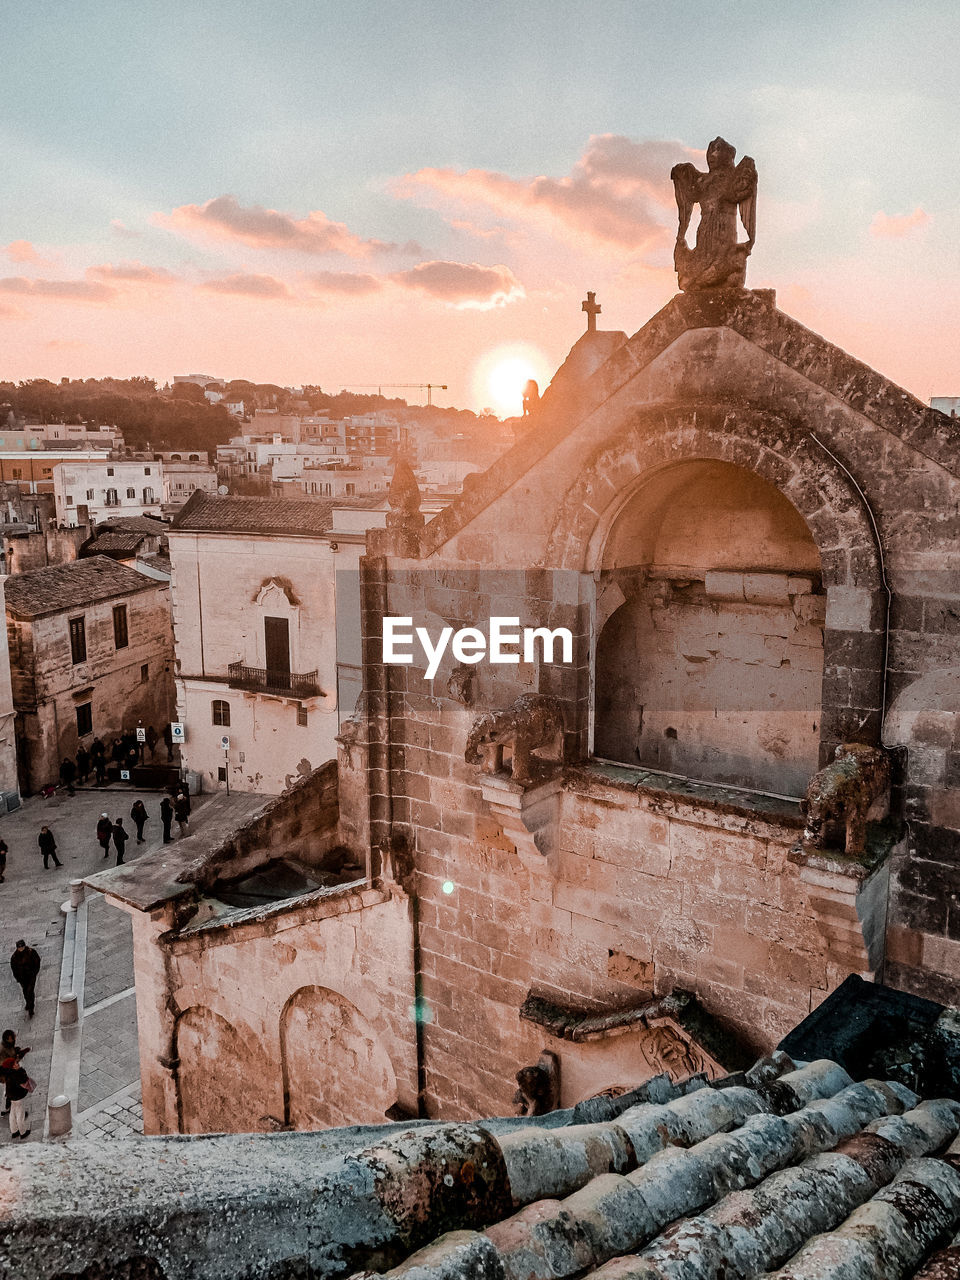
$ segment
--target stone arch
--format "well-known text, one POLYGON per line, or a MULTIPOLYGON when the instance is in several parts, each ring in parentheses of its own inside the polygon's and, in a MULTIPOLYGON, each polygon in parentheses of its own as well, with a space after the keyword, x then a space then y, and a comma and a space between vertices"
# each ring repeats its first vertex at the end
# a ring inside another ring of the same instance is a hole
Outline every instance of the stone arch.
POLYGON ((397 1097, 396 1077, 391 1060, 374 1026, 341 994, 327 987, 310 985, 299 988, 287 1000, 280 1015, 280 1044, 284 1101, 284 1123, 297 1130, 380 1123, 397 1097))
MULTIPOLYGON (((705 408, 662 408, 640 410, 629 418, 622 431, 596 451, 561 502, 545 554, 547 565, 599 575, 608 539, 619 517, 653 477, 683 463, 720 462, 750 473, 771 485, 802 519, 816 547, 827 605, 820 707, 818 764, 826 763, 839 741, 879 742, 882 704, 886 606, 879 555, 868 511, 850 479, 812 437, 808 427, 765 410, 717 406, 705 408)), ((617 601, 598 601, 601 618, 615 609, 617 601)))
POLYGON ((192 1005, 177 1016, 174 1031, 174 1048, 177 1065, 175 1077, 180 1133, 253 1132, 263 1128, 261 1119, 269 1105, 259 1094, 259 1082, 267 1078, 251 1036, 243 1036, 233 1024, 207 1006, 192 1005))

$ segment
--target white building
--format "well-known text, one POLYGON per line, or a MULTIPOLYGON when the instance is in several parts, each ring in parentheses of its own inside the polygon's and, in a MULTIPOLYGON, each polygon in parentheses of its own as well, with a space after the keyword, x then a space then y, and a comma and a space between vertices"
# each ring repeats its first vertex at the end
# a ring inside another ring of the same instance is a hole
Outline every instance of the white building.
POLYGON ((194 461, 163 461, 162 466, 162 490, 164 507, 180 508, 196 490, 212 494, 217 493, 218 483, 216 468, 204 462, 194 461))
POLYGON ((90 520, 101 521, 111 516, 161 515, 163 498, 163 464, 151 458, 130 460, 106 458, 90 459, 79 458, 58 462, 53 469, 53 483, 58 523, 69 526, 82 523, 78 516, 79 508, 86 507, 90 520))
POLYGON ((177 664, 178 719, 185 725, 184 766, 199 777, 205 790, 227 785, 236 790, 277 794, 305 773, 334 756, 341 719, 352 712, 359 689, 359 595, 354 586, 366 527, 384 523, 386 501, 367 500, 368 510, 348 513, 357 527, 339 529, 333 502, 235 496, 219 497, 197 492, 175 518, 169 531, 177 664), (342 632, 342 671, 338 666, 338 631, 342 632))

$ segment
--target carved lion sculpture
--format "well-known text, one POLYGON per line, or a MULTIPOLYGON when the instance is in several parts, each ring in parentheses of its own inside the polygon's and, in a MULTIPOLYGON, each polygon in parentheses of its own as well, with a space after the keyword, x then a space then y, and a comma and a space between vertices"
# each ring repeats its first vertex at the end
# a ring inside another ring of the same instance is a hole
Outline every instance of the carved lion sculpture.
POLYGON ((534 1116, 547 1114, 559 1107, 560 1095, 560 1061, 557 1053, 544 1049, 536 1065, 521 1068, 516 1074, 518 1088, 512 1100, 517 1108, 516 1114, 522 1116, 534 1116))
POLYGON ((546 748, 552 752, 551 759, 562 760, 564 726, 562 709, 557 699, 545 695, 523 694, 509 708, 483 714, 475 721, 469 735, 465 755, 467 763, 480 764, 483 773, 494 774, 502 771, 504 747, 512 748, 512 780, 524 786, 532 781, 531 760, 534 751, 546 748))
POLYGON ((802 841, 808 848, 819 849, 827 848, 828 828, 831 823, 845 826, 845 851, 847 855, 860 856, 864 850, 867 817, 872 805, 886 793, 890 782, 890 764, 888 754, 881 748, 860 744, 841 744, 836 749, 836 759, 812 777, 801 807, 807 818, 802 841))

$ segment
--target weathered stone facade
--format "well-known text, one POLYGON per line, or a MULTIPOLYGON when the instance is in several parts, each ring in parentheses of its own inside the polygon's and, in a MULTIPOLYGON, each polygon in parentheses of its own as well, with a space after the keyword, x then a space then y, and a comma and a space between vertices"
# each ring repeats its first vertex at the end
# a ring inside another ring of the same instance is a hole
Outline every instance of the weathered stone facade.
MULTIPOLYGON (((398 1083, 397 1101, 426 1115, 463 1120, 510 1110, 517 1070, 557 1053, 563 1106, 603 1089, 636 1086, 653 1071, 651 1026, 621 1014, 677 989, 688 991, 734 1051, 768 1049, 853 972, 949 1002, 960 998, 960 920, 954 918, 960 844, 960 667, 957 426, 776 310, 771 292, 717 290, 678 296, 634 336, 591 331, 581 339, 532 413, 522 440, 424 528, 413 494, 394 493, 386 530, 371 533, 361 569, 365 696, 340 742, 338 839, 367 870, 351 925, 355 950, 339 940, 345 918, 323 916, 333 899, 295 898, 256 919, 204 923, 212 887, 194 880, 190 922, 119 887, 143 872, 122 870, 110 891, 159 921, 139 934, 138 980, 155 981, 155 1007, 206 1008, 235 1027, 236 1042, 216 1020, 195 1024, 169 1059, 198 1076, 208 1034, 233 1064, 239 1051, 275 1077, 241 1123, 320 1124, 347 1114, 336 1097, 349 1053, 329 1030, 338 1020, 372 1055, 365 1115, 381 1114, 388 1072, 347 1003, 374 1026, 398 1083), (384 617, 407 617, 430 630, 482 626, 494 615, 573 634, 573 661, 464 666, 447 655, 431 682, 416 648, 410 665, 383 665, 384 617), (889 749, 893 786, 878 801, 864 850, 803 839, 802 795, 841 743, 889 749), (315 1042, 314 1071, 330 1080, 331 1099, 281 1100, 285 1028, 315 1042), (597 1036, 576 1041, 520 1014, 533 998, 599 1018, 597 1036), (369 1017, 351 980, 358 964, 385 1022, 369 1017), (562 744, 549 743, 544 707, 563 722, 562 744), (412 991, 416 1019, 390 1023, 412 991), (307 986, 334 993, 301 1008, 307 986), (404 974, 404 998, 387 988, 392 974, 404 974)), ((166 1094, 155 1105, 155 1128, 183 1127, 166 1094)), ((215 1127, 224 1119, 210 1100, 189 1123, 215 1127)), ((260 860, 274 856, 278 843, 264 839, 260 860)))

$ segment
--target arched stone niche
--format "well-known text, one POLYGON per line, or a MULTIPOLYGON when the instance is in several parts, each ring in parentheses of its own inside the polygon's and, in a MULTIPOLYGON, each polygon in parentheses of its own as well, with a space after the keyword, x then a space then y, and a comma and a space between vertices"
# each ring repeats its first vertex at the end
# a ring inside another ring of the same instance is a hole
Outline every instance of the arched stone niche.
POLYGON ((298 989, 285 1003, 280 1019, 280 1040, 284 1098, 284 1123, 300 1131, 381 1122, 398 1097, 393 1065, 374 1026, 343 995, 323 986, 308 986, 298 989))
POLYGON ((260 1084, 267 1077, 256 1043, 249 1034, 244 1036, 230 1022, 206 1006, 193 1005, 178 1016, 175 1028, 175 1050, 178 1063, 176 1078, 181 1133, 258 1131, 263 1128, 262 1118, 267 1108, 260 1084))
POLYGON ((642 410, 590 460, 562 502, 548 549, 549 564, 590 573, 596 586, 593 722, 593 754, 710 781, 797 796, 840 741, 878 742, 881 716, 884 603, 876 545, 862 497, 806 427, 763 410, 715 408, 642 410))

